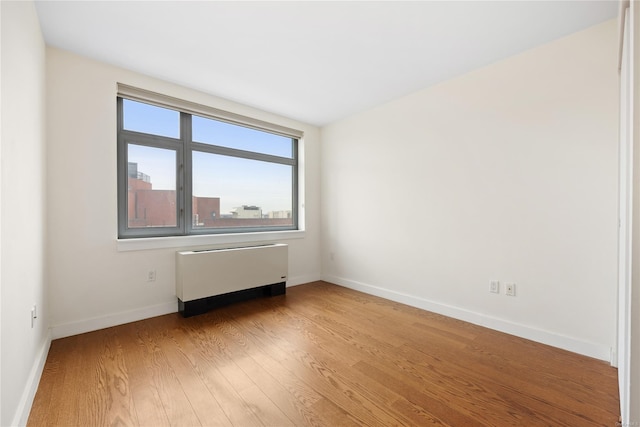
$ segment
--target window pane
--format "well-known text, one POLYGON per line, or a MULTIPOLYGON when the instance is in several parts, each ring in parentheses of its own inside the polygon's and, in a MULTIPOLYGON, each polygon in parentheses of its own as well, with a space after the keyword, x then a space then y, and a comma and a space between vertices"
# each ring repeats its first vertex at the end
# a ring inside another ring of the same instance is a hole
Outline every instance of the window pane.
POLYGON ((194 151, 192 163, 193 177, 193 228, 271 227, 276 226, 293 226, 292 180, 293 176, 293 166, 225 156, 194 151))
POLYGON ((207 144, 255 152, 289 158, 293 158, 293 146, 292 139, 262 131, 197 116, 193 116, 192 121, 192 137, 194 141, 207 144))
POLYGON ((129 228, 154 227, 177 227, 176 165, 176 151, 130 144, 127 148, 128 154, 128 192, 127 215, 129 228))
POLYGON ((180 134, 180 112, 147 104, 129 100, 123 98, 123 129, 174 138, 179 138, 180 134))

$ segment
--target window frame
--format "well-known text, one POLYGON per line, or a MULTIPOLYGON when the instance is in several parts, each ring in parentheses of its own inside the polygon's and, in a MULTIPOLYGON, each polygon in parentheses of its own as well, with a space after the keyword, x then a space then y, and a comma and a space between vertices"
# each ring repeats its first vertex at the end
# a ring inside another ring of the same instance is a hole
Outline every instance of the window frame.
POLYGON ((286 231, 300 231, 298 190, 299 174, 299 143, 303 135, 301 131, 252 118, 128 86, 119 83, 117 97, 117 155, 118 239, 130 239, 164 237, 177 237, 232 234, 247 234, 286 231), (194 151, 285 165, 290 166, 292 175, 291 189, 292 207, 292 225, 203 228, 193 226, 192 197, 193 192, 192 155, 194 151), (130 144, 172 150, 176 152, 176 227, 129 227, 128 216, 128 148, 130 144), (202 117, 277 135, 291 138, 292 154, 291 158, 192 141, 192 115, 202 117), (179 126, 180 126, 179 138, 155 135, 124 129, 124 99, 148 104, 176 111, 180 114, 179 126))

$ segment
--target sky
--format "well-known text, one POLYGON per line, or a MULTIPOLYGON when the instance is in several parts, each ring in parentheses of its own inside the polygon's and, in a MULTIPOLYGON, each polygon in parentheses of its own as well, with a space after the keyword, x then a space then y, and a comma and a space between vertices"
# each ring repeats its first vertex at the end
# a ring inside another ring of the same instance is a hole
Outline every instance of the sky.
MULTIPOLYGON (((221 213, 229 213, 233 208, 244 205, 260 206, 265 214, 270 211, 292 210, 291 190, 292 186, 292 166, 194 151, 192 159, 193 173, 193 195, 201 197, 219 197, 221 202, 221 213)), ((283 157, 292 158, 292 142, 289 138, 193 115, 192 133, 194 141, 226 147, 258 152, 283 157)), ((124 129, 179 139, 180 135, 180 112, 128 100, 124 100, 124 129)), ((128 153, 128 161, 138 163, 138 171, 149 176, 154 189, 176 190, 176 152, 173 150, 129 144, 128 153)))

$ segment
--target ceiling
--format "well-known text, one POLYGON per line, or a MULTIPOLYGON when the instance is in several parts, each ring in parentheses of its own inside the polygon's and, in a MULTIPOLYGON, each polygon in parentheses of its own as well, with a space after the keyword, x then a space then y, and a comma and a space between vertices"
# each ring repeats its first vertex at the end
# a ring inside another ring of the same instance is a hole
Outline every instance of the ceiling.
POLYGON ((336 1, 233 2, 211 1, 37 1, 36 6, 45 40, 49 45, 308 123, 321 126, 553 40, 615 17, 618 6, 617 1, 573 1, 336 1))

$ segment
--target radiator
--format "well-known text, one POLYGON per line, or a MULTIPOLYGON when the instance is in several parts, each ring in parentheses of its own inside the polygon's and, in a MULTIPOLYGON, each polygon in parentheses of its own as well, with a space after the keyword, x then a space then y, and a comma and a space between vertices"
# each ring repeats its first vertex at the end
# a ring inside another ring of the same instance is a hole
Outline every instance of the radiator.
POLYGON ((270 244, 266 245, 237 248, 176 252, 176 293, 178 300, 180 313, 186 317, 205 312, 212 308, 249 298, 284 294, 288 271, 288 244, 270 244))

